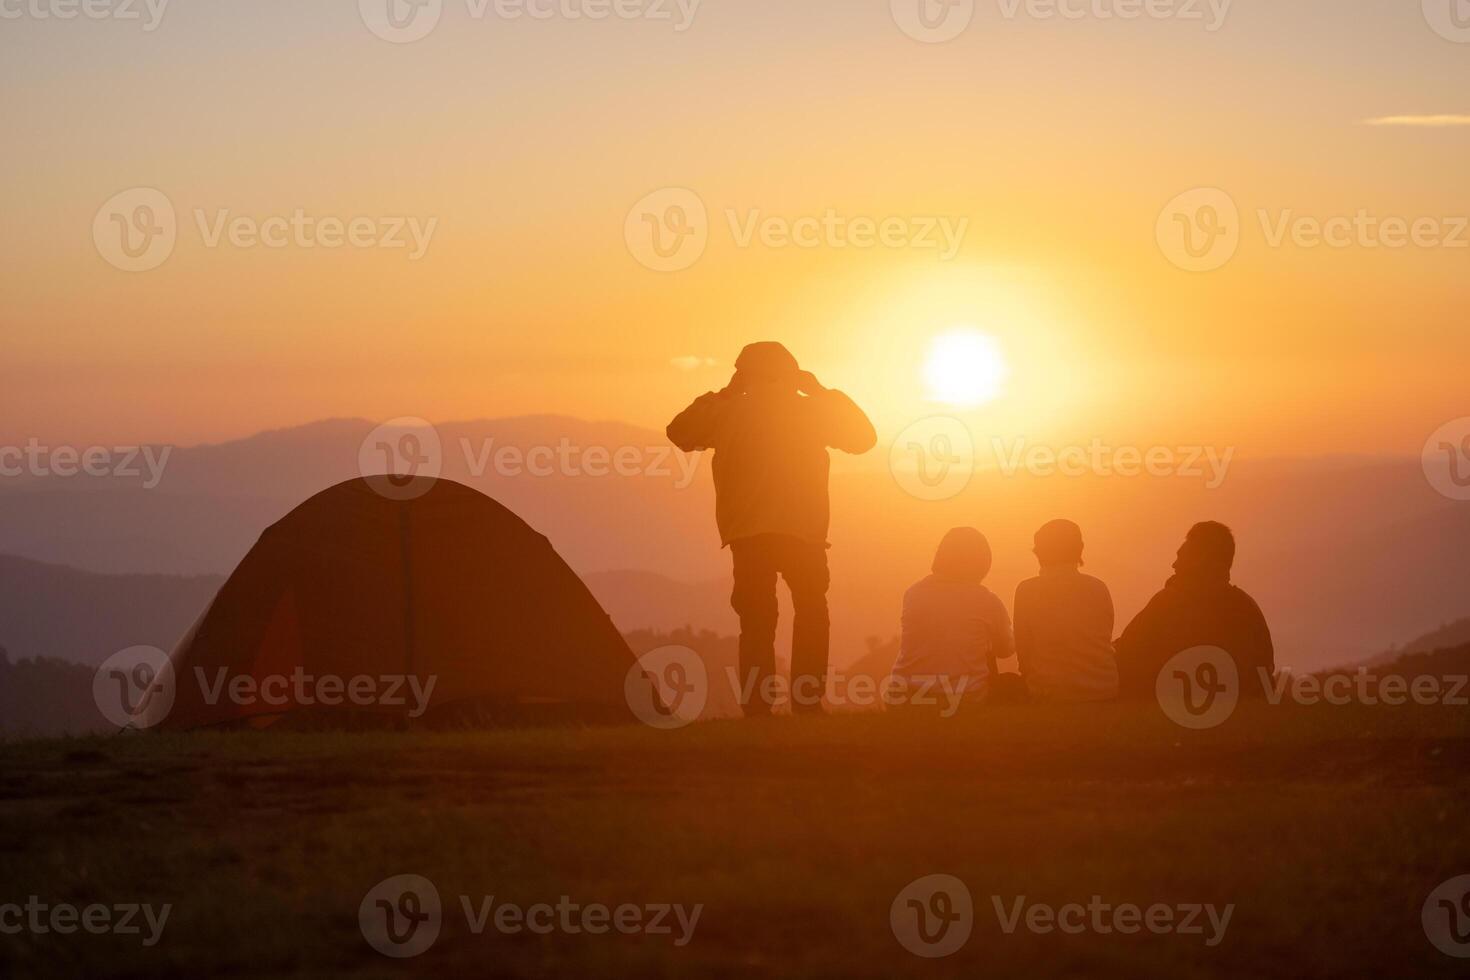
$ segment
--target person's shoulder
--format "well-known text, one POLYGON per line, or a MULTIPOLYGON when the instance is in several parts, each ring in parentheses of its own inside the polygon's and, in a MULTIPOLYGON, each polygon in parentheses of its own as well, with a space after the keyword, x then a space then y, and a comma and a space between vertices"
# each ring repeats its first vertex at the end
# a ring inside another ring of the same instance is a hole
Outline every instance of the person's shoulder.
POLYGON ((935 576, 931 574, 919 580, 913 584, 905 591, 904 596, 906 602, 912 599, 918 598, 928 594, 934 590, 935 576))
POLYGON ((982 583, 975 583, 973 586, 975 599, 980 603, 1004 611, 1005 603, 998 594, 982 583))
POLYGON ((1097 577, 1086 573, 1079 572, 1079 579, 1084 583, 1084 587, 1100 593, 1110 593, 1110 590, 1104 581, 1097 577))
POLYGON ((1172 587, 1167 582, 1164 587, 1156 591, 1147 602, 1142 612, 1146 612, 1172 606, 1186 601, 1182 592, 1176 587, 1172 587))
POLYGON ((1229 588, 1229 594, 1233 600, 1243 608, 1258 614, 1260 613, 1260 606, 1252 596, 1239 586, 1232 583, 1229 588))

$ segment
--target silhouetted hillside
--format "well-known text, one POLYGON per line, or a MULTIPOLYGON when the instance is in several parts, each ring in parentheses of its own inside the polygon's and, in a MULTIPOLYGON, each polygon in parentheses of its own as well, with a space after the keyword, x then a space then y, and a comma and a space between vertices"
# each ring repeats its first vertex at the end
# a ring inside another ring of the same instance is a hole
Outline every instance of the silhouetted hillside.
MULTIPOLYGON (((376 425, 365 420, 331 420, 216 445, 174 449, 158 487, 144 490, 139 480, 34 479, 0 485, 0 552, 109 573, 228 574, 266 528, 313 494, 359 475, 359 452, 376 425)), ((617 422, 588 422, 554 415, 439 424, 441 475, 481 490, 507 506, 547 537, 579 572, 636 567, 688 580, 708 579, 720 566, 709 475, 693 456, 680 460, 662 434, 617 422)))
POLYGON ((701 631, 708 630, 729 634, 738 631, 738 619, 729 604, 730 582, 719 580, 689 584, 656 573, 633 570, 593 572, 583 577, 586 583, 621 631, 646 630, 669 632, 688 627, 701 631))
POLYGON ((170 650, 204 610, 223 580, 216 576, 130 575, 104 575, 0 554, 0 643, 16 658, 54 658, 95 666, 121 649, 141 644, 170 650))
POLYGON ((1368 666, 1390 664, 1409 655, 1429 653, 1459 646, 1470 645, 1470 618, 1464 618, 1446 624, 1400 647, 1394 647, 1367 660, 1363 663, 1368 666))
MULTIPOLYGON (((1360 660, 1407 636, 1467 614, 1464 583, 1470 580, 1470 508, 1440 497, 1426 484, 1418 459, 1237 460, 1216 490, 1195 479, 1009 475, 982 465, 961 494, 945 502, 919 499, 904 491, 888 468, 888 445, 858 460, 834 455, 832 540, 834 663, 844 665, 868 636, 894 634, 902 592, 927 571, 933 548, 948 527, 973 523, 990 537, 996 560, 988 585, 1008 603, 1019 580, 1035 573, 1030 534, 1046 520, 1065 515, 1084 526, 1088 570, 1110 584, 1120 629, 1165 581, 1182 534, 1194 521, 1217 518, 1234 526, 1241 544, 1235 580, 1258 600, 1272 626, 1280 663, 1303 672, 1360 660)), ((727 608, 729 557, 718 545, 707 462, 680 463, 661 433, 619 423, 535 416, 439 425, 444 475, 482 490, 517 512, 550 541, 601 597, 622 629, 695 627, 733 633, 735 620, 727 608), (634 465, 632 475, 618 475, 609 464, 620 450, 634 465), (526 459, 532 450, 541 453, 532 473, 526 459)), ((0 552, 97 571, 226 575, 267 527, 309 496, 358 472, 358 451, 374 424, 363 420, 332 420, 212 446, 176 449, 158 489, 144 490, 136 481, 27 479, 0 487, 0 552)))
POLYGON ((694 650, 704 664, 708 679, 707 698, 704 708, 700 715, 700 719, 735 718, 741 715, 737 690, 729 681, 730 671, 738 671, 739 658, 737 637, 718 635, 711 631, 681 628, 668 631, 636 630, 624 636, 636 656, 667 646, 681 646, 694 650))
MULTIPOLYGON (((76 735, 115 730, 95 708, 92 692, 93 667, 49 658, 29 659, 13 662, 0 647, 0 736, 25 737, 76 735)), ((730 671, 738 671, 738 639, 708 631, 682 628, 668 631, 636 630, 624 636, 636 656, 658 648, 674 645, 693 649, 705 664, 709 685, 702 720, 739 717, 740 711, 737 690, 730 681, 730 671)), ((1392 661, 1368 668, 1377 675, 1392 673, 1411 680, 1419 676, 1470 677, 1470 642, 1458 646, 1399 655, 1392 661)), ((834 671, 834 685, 839 678, 849 682, 859 674, 880 682, 887 677, 898 652, 898 640, 871 638, 866 654, 851 660, 851 666, 834 671)), ((1352 668, 1319 673, 1320 678, 1335 673, 1353 674, 1352 668)), ((1014 660, 1002 664, 1003 670, 1015 670, 1014 660)), ((785 675, 790 665, 780 662, 777 669, 785 675)))
POLYGON ((1470 676, 1470 642, 1453 647, 1408 653, 1379 668, 1379 672, 1390 671, 1409 678, 1427 675, 1442 677, 1451 676, 1470 676))
POLYGON ((0 735, 15 737, 43 737, 107 732, 115 730, 96 708, 92 695, 93 669, 84 665, 46 658, 11 661, 7 652, 0 648, 0 735))

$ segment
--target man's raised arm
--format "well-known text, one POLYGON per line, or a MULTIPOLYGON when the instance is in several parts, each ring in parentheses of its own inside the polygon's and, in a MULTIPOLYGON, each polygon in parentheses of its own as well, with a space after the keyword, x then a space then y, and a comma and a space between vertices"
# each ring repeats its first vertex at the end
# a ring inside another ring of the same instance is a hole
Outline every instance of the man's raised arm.
POLYGON ((815 401, 823 420, 824 439, 829 447, 852 454, 866 453, 876 445, 877 437, 874 427, 866 415, 849 396, 837 390, 823 387, 810 372, 803 372, 800 383, 802 391, 815 401))
POLYGON ((728 400, 726 392, 708 392, 698 398, 676 417, 666 428, 667 437, 682 452, 695 452, 708 449, 713 446, 728 400))

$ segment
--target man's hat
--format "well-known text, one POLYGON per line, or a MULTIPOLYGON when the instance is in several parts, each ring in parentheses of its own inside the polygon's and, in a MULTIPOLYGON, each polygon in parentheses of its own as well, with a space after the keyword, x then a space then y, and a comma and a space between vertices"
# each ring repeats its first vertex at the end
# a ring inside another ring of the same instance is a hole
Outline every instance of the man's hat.
POLYGON ((749 377, 761 379, 778 378, 797 373, 800 369, 797 359, 779 342, 759 342, 745 346, 735 363, 737 370, 749 377))

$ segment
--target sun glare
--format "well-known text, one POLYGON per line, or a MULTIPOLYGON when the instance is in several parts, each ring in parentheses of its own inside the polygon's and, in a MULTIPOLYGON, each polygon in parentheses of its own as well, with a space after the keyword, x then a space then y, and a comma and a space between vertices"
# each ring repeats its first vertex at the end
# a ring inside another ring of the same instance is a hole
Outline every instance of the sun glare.
POLYGON ((973 328, 962 328, 950 331, 935 338, 931 343, 924 370, 929 399, 957 407, 974 407, 993 401, 1002 394, 1009 370, 1004 353, 994 337, 973 328))

